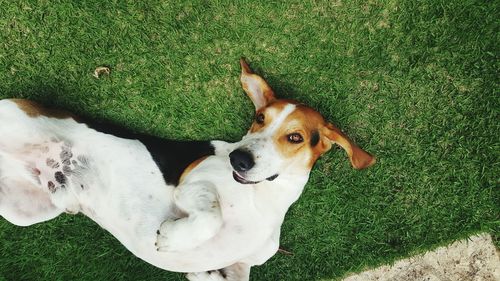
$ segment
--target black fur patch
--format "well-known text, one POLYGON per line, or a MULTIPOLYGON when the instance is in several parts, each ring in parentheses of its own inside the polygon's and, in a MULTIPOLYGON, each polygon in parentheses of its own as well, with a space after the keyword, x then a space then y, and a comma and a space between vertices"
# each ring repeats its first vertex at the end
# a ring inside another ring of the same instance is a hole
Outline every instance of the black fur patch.
POLYGON ((167 184, 178 185, 180 177, 184 171, 191 163, 200 158, 205 156, 214 155, 214 148, 209 141, 183 141, 169 140, 143 134, 138 134, 113 124, 98 122, 90 122, 86 119, 86 123, 88 127, 104 133, 127 139, 134 139, 139 141, 145 145, 158 167, 161 171, 164 179, 167 184))
POLYGON ((50 192, 53 193, 58 189, 56 188, 54 183, 52 181, 48 181, 47 186, 50 192))
POLYGON ((319 133, 318 131, 313 131, 311 136, 310 143, 312 147, 316 146, 318 143, 320 138, 319 133))
POLYGON ((62 185, 66 184, 67 180, 66 176, 60 171, 56 171, 54 175, 55 179, 58 183, 62 185))

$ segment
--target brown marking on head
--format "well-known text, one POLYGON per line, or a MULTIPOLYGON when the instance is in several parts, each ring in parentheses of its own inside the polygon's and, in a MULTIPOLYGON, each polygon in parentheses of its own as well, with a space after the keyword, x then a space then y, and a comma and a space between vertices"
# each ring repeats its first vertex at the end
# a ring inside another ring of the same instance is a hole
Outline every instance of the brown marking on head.
POLYGON ((43 116, 52 118, 63 119, 72 118, 76 120, 77 118, 72 114, 66 111, 49 108, 47 108, 33 101, 24 99, 9 99, 13 102, 23 111, 30 117, 37 118, 35 117, 43 116))
POLYGON ((307 167, 311 169, 313 165, 320 155, 326 151, 324 143, 321 142, 320 129, 325 122, 323 117, 316 110, 304 105, 297 105, 295 111, 291 113, 285 121, 280 129, 281 133, 278 133, 276 141, 283 154, 289 157, 300 157, 302 163, 306 162, 307 167), (299 134, 302 138, 302 142, 298 143, 291 142, 289 138, 290 134, 299 134), (315 145, 312 145, 312 139, 315 138, 315 145))
POLYGON ((185 168, 179 179, 179 185, 180 185, 188 174, 198 165, 208 157, 209 156, 204 156, 194 161, 185 168))
POLYGON ((257 110, 254 121, 249 131, 252 132, 256 132, 264 128, 270 124, 276 118, 286 105, 290 103, 295 104, 296 102, 292 100, 278 99, 280 100, 274 99, 269 103, 257 110))
POLYGON ((331 144, 335 143, 342 147, 347 153, 354 168, 359 169, 367 168, 375 163, 375 157, 363 150, 353 142, 334 125, 326 121, 320 113, 313 109, 294 100, 276 99, 272 90, 266 82, 262 78, 257 75, 252 73, 250 69, 243 59, 240 61, 242 68, 241 80, 243 88, 254 104, 256 109, 256 117, 252 125, 249 130, 250 133, 255 133, 266 129, 286 106, 290 104, 295 105, 295 110, 289 114, 285 120, 280 124, 273 137, 275 143, 282 156, 286 158, 291 162, 304 165, 299 165, 306 169, 310 170, 317 159, 331 148, 331 144))
POLYGON ((320 113, 309 107, 292 100, 279 99, 274 101, 258 111, 258 114, 263 114, 267 123, 259 124, 256 119, 250 128, 250 132, 257 132, 265 129, 282 110, 286 105, 291 104, 295 105, 295 110, 289 114, 276 131, 273 138, 277 148, 284 157, 289 159, 293 158, 293 162, 298 163, 303 163, 309 170, 319 156, 329 149, 330 145, 324 143, 321 137, 321 129, 325 126, 326 122, 320 113))

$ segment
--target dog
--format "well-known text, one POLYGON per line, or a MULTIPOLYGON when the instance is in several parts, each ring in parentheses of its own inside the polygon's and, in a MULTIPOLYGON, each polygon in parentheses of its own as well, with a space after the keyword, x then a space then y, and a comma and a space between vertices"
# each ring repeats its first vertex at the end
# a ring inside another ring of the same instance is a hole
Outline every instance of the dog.
POLYGON ((11 99, 0 100, 0 215, 15 225, 25 226, 49 220, 65 212, 74 214, 80 212, 92 219, 114 236, 136 256, 155 266, 166 270, 187 273, 188 280, 249 280, 251 266, 261 265, 276 253, 279 246, 280 228, 288 209, 299 197, 308 179, 311 169, 318 158, 336 144, 345 150, 354 168, 362 169, 375 164, 375 158, 359 147, 315 110, 294 100, 278 99, 264 79, 251 71, 245 60, 241 59, 241 82, 244 90, 255 106, 255 118, 248 132, 239 142, 231 143, 220 141, 173 141, 128 132, 112 125, 88 121, 63 111, 45 108, 29 100, 11 99))

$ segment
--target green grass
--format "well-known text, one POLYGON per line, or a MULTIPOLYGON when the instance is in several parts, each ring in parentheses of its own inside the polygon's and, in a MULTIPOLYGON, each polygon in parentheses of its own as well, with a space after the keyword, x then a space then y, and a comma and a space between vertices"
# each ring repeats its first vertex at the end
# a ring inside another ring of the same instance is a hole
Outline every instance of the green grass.
MULTIPOLYGON (((379 157, 377 165, 365 171, 353 171, 342 150, 333 149, 316 164, 303 196, 291 208, 282 229, 282 247, 293 252, 293 256, 276 255, 264 265, 253 269, 252 280, 304 280, 335 279, 349 272, 376 265, 431 248, 479 231, 500 235, 499 55, 500 35, 498 21, 499 1, 390 1, 291 1, 287 4, 249 1, 195 1, 191 4, 172 4, 168 1, 0 1, 0 98, 17 97, 29 98, 98 119, 112 120, 138 131, 176 139, 211 139, 238 140, 250 125, 253 107, 239 86, 239 56, 246 56, 252 67, 267 79, 279 96, 297 99, 316 108, 345 131, 364 148, 379 157), (102 79, 92 78, 93 69, 105 64, 112 69, 111 75, 102 79)), ((84 216, 64 215, 52 221, 26 228, 16 227, 0 219, 0 280, 184 280, 182 275, 157 269, 134 257, 110 235, 84 216)))

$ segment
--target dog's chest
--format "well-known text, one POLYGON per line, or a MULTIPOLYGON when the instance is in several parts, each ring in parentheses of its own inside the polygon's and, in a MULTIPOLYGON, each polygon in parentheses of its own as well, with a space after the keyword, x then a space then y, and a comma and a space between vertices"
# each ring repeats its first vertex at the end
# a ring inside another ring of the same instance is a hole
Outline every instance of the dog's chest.
POLYGON ((221 210, 227 231, 233 231, 237 233, 251 233, 256 229, 275 228, 276 220, 274 214, 266 209, 262 209, 261 199, 256 196, 255 188, 250 185, 243 185, 238 183, 233 179, 230 164, 227 157, 219 156, 211 156, 204 161, 190 173, 186 179, 187 182, 192 181, 204 181, 209 182, 216 187, 221 210))

